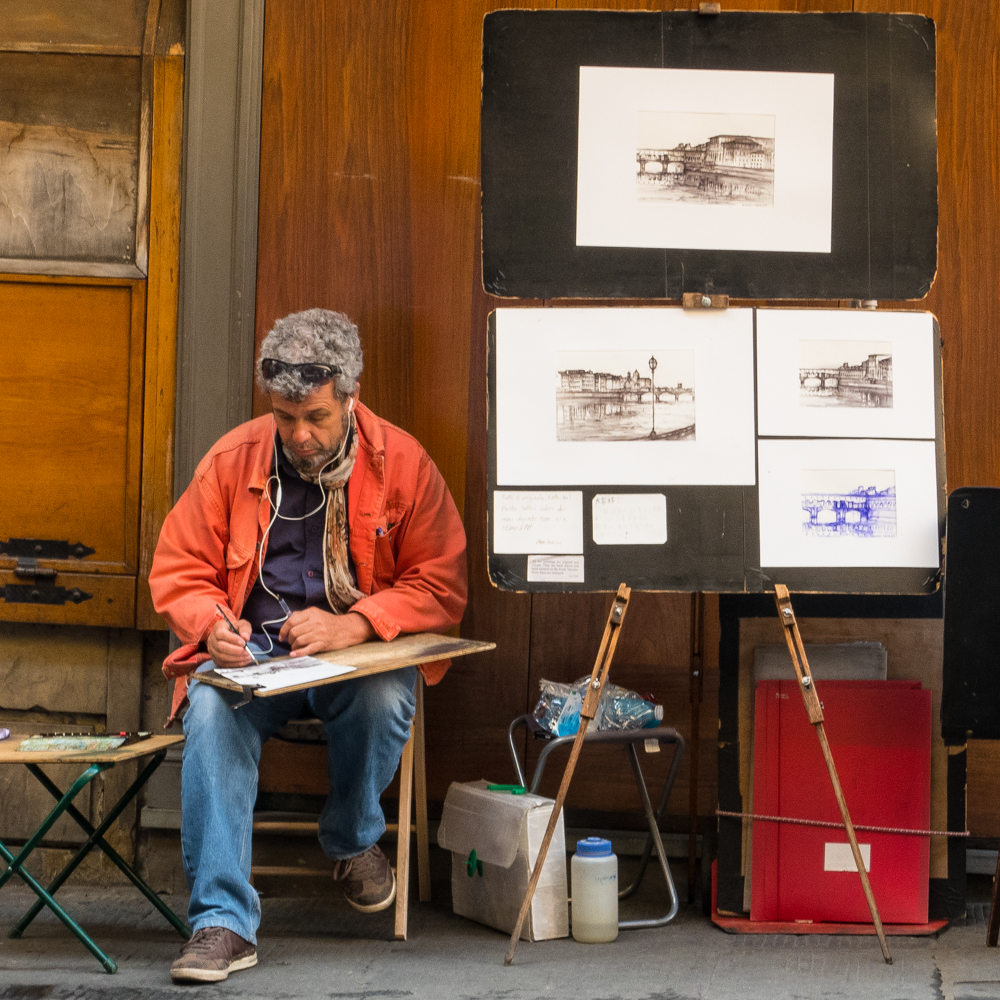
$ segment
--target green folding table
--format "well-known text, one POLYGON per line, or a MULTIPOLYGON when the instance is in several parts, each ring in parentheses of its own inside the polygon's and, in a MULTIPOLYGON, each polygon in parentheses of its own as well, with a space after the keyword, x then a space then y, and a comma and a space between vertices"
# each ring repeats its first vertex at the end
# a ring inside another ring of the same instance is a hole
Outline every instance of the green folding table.
POLYGON ((56 800, 56 805, 16 855, 0 841, 0 856, 8 865, 0 875, 0 888, 16 874, 40 897, 10 932, 10 938, 18 938, 46 905, 98 960, 109 974, 117 972, 117 965, 55 900, 53 896, 94 847, 100 848, 185 940, 191 936, 191 928, 173 912, 104 838, 106 832, 163 761, 169 748, 183 741, 183 736, 156 736, 110 751, 20 751, 16 748, 26 736, 14 736, 0 744, 0 763, 23 764, 56 800), (65 812, 87 833, 87 840, 47 888, 43 887, 24 867, 25 862, 53 825, 65 812), (151 758, 135 780, 96 828, 73 806, 73 801, 94 777, 122 763, 147 757, 151 758), (88 765, 74 783, 63 793, 39 766, 46 763, 88 765))

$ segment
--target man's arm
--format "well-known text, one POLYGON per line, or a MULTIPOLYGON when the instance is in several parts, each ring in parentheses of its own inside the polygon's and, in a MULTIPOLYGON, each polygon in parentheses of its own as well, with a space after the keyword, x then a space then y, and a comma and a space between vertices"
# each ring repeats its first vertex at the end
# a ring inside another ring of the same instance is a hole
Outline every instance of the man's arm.
POLYGON ((392 584, 355 604, 351 610, 368 619, 375 633, 384 640, 391 640, 401 633, 445 632, 460 622, 467 602, 466 540, 463 524, 445 481, 429 457, 423 452, 419 466, 413 506, 405 522, 401 525, 392 584))
POLYGON ((223 510, 219 491, 212 488, 215 480, 210 466, 204 473, 201 468, 164 521, 153 559, 149 581, 155 611, 164 616, 177 636, 184 642, 199 643, 206 641, 214 624, 221 619, 215 604, 228 608, 226 549, 229 539, 229 524, 223 510))

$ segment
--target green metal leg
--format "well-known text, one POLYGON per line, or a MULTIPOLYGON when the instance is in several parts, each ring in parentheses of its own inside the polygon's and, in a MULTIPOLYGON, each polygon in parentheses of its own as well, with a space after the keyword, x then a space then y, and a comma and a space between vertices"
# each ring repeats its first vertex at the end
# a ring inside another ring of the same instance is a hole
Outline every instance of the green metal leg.
POLYGON ((59 798, 56 805, 18 854, 9 862, 9 866, 0 876, 0 889, 14 873, 19 873, 22 865, 26 859, 83 788, 98 774, 110 768, 112 764, 93 764, 76 780, 68 791, 59 798))
POLYGON ((23 866, 28 856, 71 803, 76 796, 96 775, 107 769, 110 765, 94 764, 81 775, 66 793, 59 798, 56 805, 16 857, 0 841, 0 856, 9 865, 0 876, 0 886, 4 885, 14 873, 26 883, 101 964, 107 973, 115 973, 118 965, 99 948, 95 942, 85 932, 23 866))
MULTIPOLYGON (((141 789, 165 758, 165 753, 154 756, 96 830, 74 806, 68 805, 65 812, 89 835, 86 842, 48 887, 48 893, 54 894, 94 847, 99 847, 186 941, 192 934, 190 927, 170 909, 121 856, 108 844, 103 835, 141 789)), ((19 938, 45 905, 40 898, 10 933, 11 938, 19 938)), ((60 790, 37 765, 29 764, 28 768, 40 783, 57 799, 61 795, 60 790)))

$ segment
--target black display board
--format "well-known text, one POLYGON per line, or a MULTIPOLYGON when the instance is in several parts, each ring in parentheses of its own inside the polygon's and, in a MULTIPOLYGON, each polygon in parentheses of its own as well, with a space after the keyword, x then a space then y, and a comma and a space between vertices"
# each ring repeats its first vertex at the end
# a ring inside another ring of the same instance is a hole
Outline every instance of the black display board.
POLYGON ((496 296, 540 298, 577 297, 680 298, 683 292, 709 292, 747 298, 916 299, 927 294, 936 271, 937 195, 934 22, 917 15, 845 13, 725 13, 710 17, 691 12, 499 11, 485 15, 483 43, 482 159, 483 279, 486 291, 496 296), (600 66, 823 73, 834 74, 832 241, 829 253, 624 248, 576 246, 579 67, 600 66))
MULTIPOLYGON (((497 351, 496 312, 488 320, 488 568, 491 582, 501 590, 538 593, 615 591, 623 581, 638 590, 759 594, 772 591, 776 581, 799 593, 913 595, 936 593, 941 583, 940 561, 933 567, 761 567, 760 558, 758 486, 678 485, 637 486, 564 484, 540 486, 536 484, 497 483, 497 351), (528 579, 528 555, 494 552, 495 493, 499 491, 580 491, 583 495, 583 552, 586 579, 581 582, 545 582, 528 579), (595 494, 665 494, 669 537, 663 545, 598 545, 593 541, 592 502, 595 494)), ((944 537, 946 493, 939 329, 934 320, 934 387, 938 538, 944 537)))
POLYGON ((963 746, 967 739, 1000 739, 1000 620, 997 595, 1000 591, 1000 489, 989 487, 967 487, 955 490, 949 497, 947 539, 947 581, 945 599, 944 655, 941 719, 945 743, 963 746))

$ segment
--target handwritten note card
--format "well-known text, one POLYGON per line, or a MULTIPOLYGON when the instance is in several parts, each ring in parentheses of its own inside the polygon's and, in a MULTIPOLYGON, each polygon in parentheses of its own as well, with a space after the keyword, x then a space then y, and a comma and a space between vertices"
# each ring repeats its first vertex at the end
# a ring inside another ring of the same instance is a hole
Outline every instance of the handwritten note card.
POLYGON ((536 553, 577 554, 583 552, 582 491, 494 491, 494 552, 498 554, 536 553))
POLYGON ((527 562, 527 581, 532 582, 542 582, 581 583, 585 582, 584 567, 584 556, 580 555, 553 556, 547 555, 529 555, 527 562))
POLYGON ((649 545, 664 544, 667 538, 666 499, 664 493, 648 494, 595 494, 592 504, 594 542, 599 545, 649 545))

